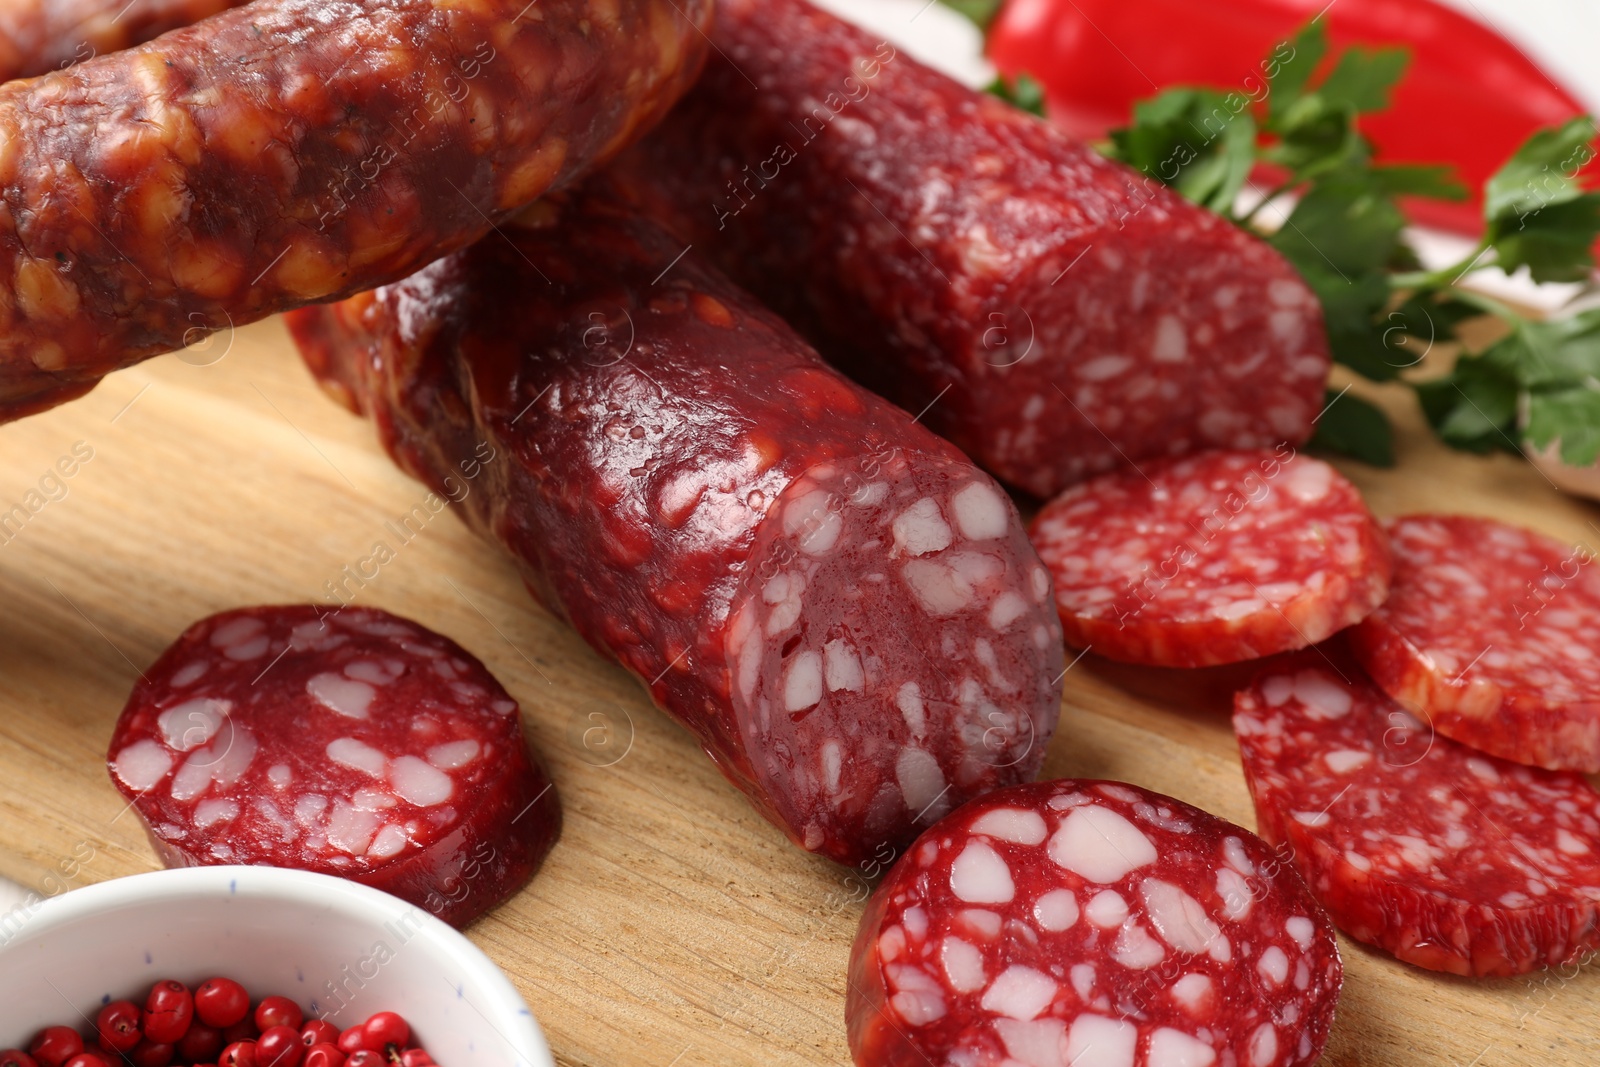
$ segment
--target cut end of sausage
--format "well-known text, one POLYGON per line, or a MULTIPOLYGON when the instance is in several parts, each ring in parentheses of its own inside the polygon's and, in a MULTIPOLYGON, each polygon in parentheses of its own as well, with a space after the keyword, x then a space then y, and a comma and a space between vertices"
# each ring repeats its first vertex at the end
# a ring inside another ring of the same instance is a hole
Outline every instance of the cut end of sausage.
POLYGON ((1600 570, 1590 547, 1569 545, 1533 531, 1484 517, 1419 515, 1396 519, 1387 526, 1396 559, 1392 596, 1351 634, 1351 647, 1381 689, 1428 720, 1439 733, 1500 757, 1550 769, 1600 773, 1600 656, 1594 652, 1594 635, 1600 631, 1600 570))
POLYGON ((1060 710, 1060 629, 1049 599, 1049 578, 1029 546, 1015 508, 993 480, 947 457, 895 450, 812 467, 792 482, 767 513, 731 608, 727 645, 737 723, 757 774, 790 835, 806 848, 852 864, 887 843, 897 848, 966 799, 1037 773, 1060 710))
POLYGON ((331 610, 305 605, 242 609, 213 616, 190 627, 143 676, 117 723, 108 758, 112 780, 141 817, 165 865, 252 864, 299 868, 350 878, 401 897, 458 926, 511 896, 534 874, 560 831, 560 807, 551 784, 524 744, 517 705, 481 663, 449 639, 374 608, 331 610))
POLYGON ((887 877, 869 904, 853 948, 846 1010, 851 1049, 858 1067, 931 1063, 1039 1067, 1304 1067, 1319 1058, 1330 1029, 1343 974, 1333 927, 1285 858, 1240 827, 1169 797, 1120 783, 1062 780, 1007 788, 968 804, 925 833, 887 877))
POLYGON ((1416 966, 1467 976, 1505 976, 1565 965, 1600 948, 1600 794, 1580 775, 1546 771, 1497 759, 1441 736, 1377 689, 1339 649, 1329 648, 1326 656, 1310 651, 1274 664, 1236 697, 1234 724, 1262 835, 1288 853, 1342 931, 1416 966))
POLYGON ((1364 619, 1389 593, 1392 564, 1385 536, 1353 485, 1329 465, 1286 448, 1273 452, 1210 452, 1182 459, 1143 464, 1135 471, 1106 475, 1064 493, 1043 509, 1030 528, 1034 544, 1054 577, 1057 602, 1068 643, 1123 662, 1172 667, 1199 667, 1242 661, 1306 647, 1364 619))

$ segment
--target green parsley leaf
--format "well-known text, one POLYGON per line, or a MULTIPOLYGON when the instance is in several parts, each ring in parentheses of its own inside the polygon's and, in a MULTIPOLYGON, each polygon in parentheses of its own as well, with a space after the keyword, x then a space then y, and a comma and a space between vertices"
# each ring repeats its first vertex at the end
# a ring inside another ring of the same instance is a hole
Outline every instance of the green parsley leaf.
POLYGON ((998 13, 1005 0, 941 0, 943 5, 967 17, 981 29, 986 31, 998 13))
POLYGON ((1297 266, 1324 266, 1348 278, 1383 271, 1399 243, 1406 220, 1391 198, 1364 173, 1352 169, 1331 175, 1311 186, 1270 241, 1297 266))
POLYGON ((1027 72, 1019 72, 1015 79, 1008 79, 1003 75, 999 76, 987 87, 985 91, 1024 111, 1039 117, 1044 117, 1046 101, 1044 88, 1040 82, 1027 72))
POLYGON ((1177 88, 1135 105, 1132 125, 1112 131, 1110 154, 1169 186, 1192 201, 1228 217, 1236 198, 1255 162, 1256 125, 1243 96, 1200 89, 1177 88))
POLYGON ((1595 121, 1584 115, 1565 124, 1536 132, 1485 185, 1485 211, 1488 241, 1496 254, 1496 264, 1509 274, 1526 265, 1536 282, 1585 280, 1594 266, 1592 247, 1600 232, 1600 193, 1584 191, 1576 179, 1579 170, 1596 155, 1590 143, 1596 135, 1595 121))
POLYGON ((1394 165, 1374 165, 1369 172, 1374 183, 1386 193, 1396 196, 1412 196, 1451 201, 1467 200, 1468 190, 1455 175, 1454 168, 1447 165, 1422 165, 1398 164, 1394 165))
POLYGON ((1395 47, 1374 49, 1350 48, 1340 55, 1333 70, 1317 87, 1316 94, 1330 105, 1346 107, 1358 113, 1383 111, 1390 106, 1392 89, 1400 80, 1411 60, 1409 49, 1395 47))
POLYGON ((1487 355, 1479 357, 1462 356, 1449 376, 1418 384, 1415 388, 1425 416, 1443 441, 1454 448, 1480 453, 1516 449, 1518 387, 1513 379, 1487 355))
POLYGON ((1325 408, 1317 423, 1315 433, 1310 443, 1312 447, 1351 457, 1380 468, 1394 467, 1395 459, 1392 428, 1384 412, 1364 399, 1347 393, 1339 394, 1329 390, 1326 395, 1325 408))
POLYGON ((1589 381, 1600 380, 1600 309, 1591 309, 1578 314, 1551 320, 1522 320, 1515 323, 1512 334, 1485 353, 1524 389, 1562 388, 1580 386, 1589 381))
POLYGON ((1600 384, 1579 386, 1552 392, 1534 392, 1529 397, 1526 437, 1536 448, 1544 449, 1557 440, 1561 442, 1560 455, 1563 463, 1580 467, 1592 465, 1600 458, 1600 384))
POLYGON ((1282 57, 1282 45, 1268 60, 1271 85, 1267 103, 1265 128, 1272 132, 1280 132, 1286 128, 1285 119, 1302 96, 1311 77, 1327 53, 1327 39, 1324 26, 1318 19, 1305 26, 1288 42, 1289 54, 1282 57))

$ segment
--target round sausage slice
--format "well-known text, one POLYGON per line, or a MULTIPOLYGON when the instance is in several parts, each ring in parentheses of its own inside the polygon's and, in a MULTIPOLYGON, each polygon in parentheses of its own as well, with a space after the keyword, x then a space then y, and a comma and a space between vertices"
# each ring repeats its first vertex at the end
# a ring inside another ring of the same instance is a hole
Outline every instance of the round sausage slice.
POLYGON ((1167 796, 1117 782, 1060 780, 1007 788, 964 806, 925 833, 881 884, 866 910, 852 953, 847 1009, 851 1050, 858 1067, 920 1067, 929 1063, 979 1067, 1297 1067, 1315 1062, 1326 1042, 1343 977, 1333 927, 1285 858, 1238 826, 1167 796))
POLYGON ((305 605, 247 608, 214 615, 192 626, 147 670, 116 725, 109 752, 110 776, 146 824, 151 841, 166 865, 251 864, 299 868, 349 878, 408 900, 460 926, 511 896, 534 874, 560 832, 561 812, 556 793, 524 741, 517 704, 481 663, 447 638, 383 611, 351 608, 333 611, 305 605))
POLYGON ((1600 658, 1593 639, 1600 626, 1600 571, 1590 548, 1571 546, 1526 529, 1483 517, 1418 515, 1398 519, 1388 526, 1397 562, 1391 599, 1351 633, 1352 648, 1379 686, 1444 735, 1500 757, 1545 768, 1600 773, 1600 658))
POLYGON ((1327 464, 1284 448, 1274 452, 1213 452, 1182 459, 1142 464, 1138 469, 1102 477, 1063 493, 1041 511, 1031 527, 1032 541, 1054 576, 1057 602, 1067 642, 1119 661, 1171 667, 1196 667, 1236 662, 1306 647, 1360 620, 1380 604, 1388 593, 1391 563, 1382 532, 1353 485, 1327 464))
POLYGON ((1581 776, 1525 767, 1482 754, 1434 733, 1370 683, 1354 665, 1307 653, 1264 671, 1250 688, 1237 695, 1234 721, 1262 835, 1288 853, 1343 931, 1417 966, 1468 976, 1505 976, 1565 965, 1600 946, 1600 794, 1581 776))

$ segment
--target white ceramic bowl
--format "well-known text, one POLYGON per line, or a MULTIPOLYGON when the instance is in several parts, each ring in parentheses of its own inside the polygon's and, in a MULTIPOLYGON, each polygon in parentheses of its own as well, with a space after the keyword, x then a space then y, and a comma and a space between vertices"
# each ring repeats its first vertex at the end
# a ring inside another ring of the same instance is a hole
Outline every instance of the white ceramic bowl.
POLYGON ((16 914, 0 928, 0 1048, 24 1043, 44 1024, 88 1025, 85 1017, 111 998, 142 997, 154 981, 171 977, 192 985, 217 974, 239 980, 254 996, 289 995, 306 1010, 344 1028, 383 1010, 397 1011, 410 1022, 418 1039, 442 1067, 555 1067, 539 1026, 508 979, 479 949, 454 929, 398 898, 345 880, 299 871, 264 867, 220 866, 170 870, 122 878, 72 891, 16 914))

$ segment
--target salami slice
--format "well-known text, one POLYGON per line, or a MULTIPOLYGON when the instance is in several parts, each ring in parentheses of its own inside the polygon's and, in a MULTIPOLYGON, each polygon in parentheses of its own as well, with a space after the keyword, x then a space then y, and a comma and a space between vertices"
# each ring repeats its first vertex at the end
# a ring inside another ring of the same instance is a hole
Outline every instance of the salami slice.
POLYGON ((644 682, 659 705, 693 733, 720 769, 802 847, 853 864, 900 845, 963 800, 1036 774, 1060 710, 1061 648, 1046 572, 1029 545, 1015 508, 994 481, 904 412, 841 378, 783 323, 659 228, 594 197, 541 207, 516 228, 366 297, 293 316, 290 325, 315 373, 338 395, 375 417, 388 450, 407 471, 438 487, 487 442, 495 455, 462 507, 469 522, 516 557, 537 597, 644 682))
POLYGON ((1137 471, 1106 475, 1062 494, 1039 513, 1030 530, 1034 545, 1054 577, 1057 603, 1068 643, 1124 662, 1177 667, 1196 667, 1235 662, 1305 647, 1361 620, 1384 601, 1392 565, 1383 534, 1354 487, 1330 466, 1283 447, 1275 452, 1213 452, 1187 458, 1141 464, 1137 471))
POLYGON ((1461 516, 1412 516, 1393 521, 1388 528, 1395 555, 1395 580, 1389 600, 1350 634, 1351 646, 1377 684, 1441 734, 1502 758, 1545 768, 1600 773, 1600 652, 1594 640, 1600 629, 1600 570, 1588 546, 1572 547, 1535 532, 1489 519, 1461 516))
POLYGON ((1342 931, 1420 967, 1469 976, 1506 976, 1569 963, 1600 946, 1600 794, 1579 775, 1535 769, 1494 758, 1435 734, 1369 682, 1352 663, 1307 652, 1266 670, 1236 698, 1235 726, 1262 836, 1287 851, 1342 931))
POLYGON ((195 623, 143 674, 117 724, 108 755, 112 780, 144 821, 157 853, 168 867, 237 863, 299 868, 349 878, 404 898, 459 927, 511 896, 535 873, 560 832, 561 808, 550 782, 524 742, 517 704, 482 664, 452 641, 411 622, 378 610, 299 605, 239 609, 195 623))
POLYGON ((1131 461, 1210 448, 1267 448, 1306 440, 1322 403, 1329 359, 1320 307, 1294 270, 1262 241, 1008 104, 968 89, 804 0, 726 0, 718 5, 707 74, 661 128, 633 149, 619 171, 646 205, 792 321, 847 372, 925 419, 1003 480, 1042 497, 1131 461))
POLYGON ((865 913, 852 952, 846 1009, 851 1047, 857 1067, 1297 1067, 1317 1061, 1328 1037, 1343 977, 1333 928, 1294 870, 1253 833, 1162 794, 1113 782, 1061 780, 1008 788, 967 805, 924 834, 878 888, 865 913))

